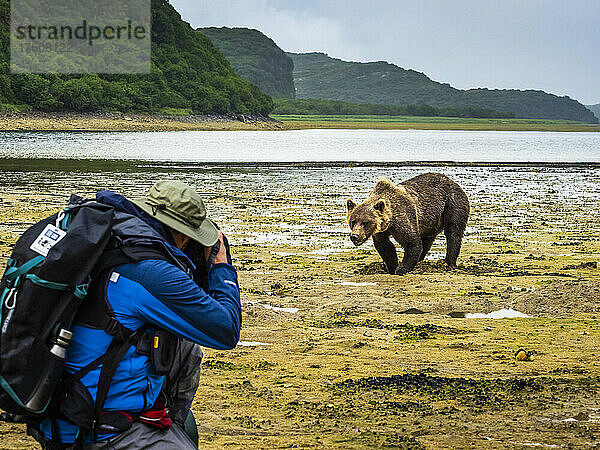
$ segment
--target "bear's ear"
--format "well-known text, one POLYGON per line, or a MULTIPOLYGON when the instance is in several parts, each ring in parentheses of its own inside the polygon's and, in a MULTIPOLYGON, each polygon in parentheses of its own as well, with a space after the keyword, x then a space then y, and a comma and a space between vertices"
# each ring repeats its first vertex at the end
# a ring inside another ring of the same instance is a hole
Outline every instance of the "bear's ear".
POLYGON ((374 208, 375 210, 380 212, 382 214, 386 206, 386 202, 383 200, 379 200, 374 204, 374 208))
POLYGON ((348 211, 352 211, 356 206, 356 204, 350 199, 348 199, 347 202, 347 207, 348 211))

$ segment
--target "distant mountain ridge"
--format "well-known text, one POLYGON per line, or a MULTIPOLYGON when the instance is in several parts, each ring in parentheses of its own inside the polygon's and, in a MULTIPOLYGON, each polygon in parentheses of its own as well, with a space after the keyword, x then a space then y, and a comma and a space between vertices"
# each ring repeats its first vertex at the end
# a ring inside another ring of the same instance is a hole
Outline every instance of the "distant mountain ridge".
POLYGON ((586 108, 593 112, 596 117, 596 118, 600 119, 600 102, 599 104, 591 105, 586 105, 586 108))
MULTIPOLYGON (((210 27, 196 30, 209 38, 224 55, 239 75, 274 97, 341 101, 354 103, 396 106, 427 105, 443 110, 466 110, 491 111, 508 116, 513 115, 520 118, 561 119, 581 121, 588 123, 597 123, 598 119, 580 103, 567 97, 561 97, 538 90, 497 90, 481 89, 459 90, 447 84, 434 81, 422 73, 382 61, 363 63, 350 62, 332 58, 324 53, 310 53, 304 54, 286 53, 270 38, 257 30, 245 28, 210 27)), ((299 105, 293 104, 292 109, 301 110, 299 105)))
POLYGON ((413 70, 408 70, 386 62, 370 62, 366 63, 350 62, 332 58, 323 53, 308 53, 302 54, 288 53, 294 63, 294 81, 297 99, 307 99, 340 100, 345 102, 399 105, 424 104, 440 108, 453 107, 468 107, 487 108, 499 111, 513 112, 517 117, 574 120, 589 123, 598 123, 598 119, 582 104, 568 97, 561 97, 538 90, 497 90, 481 89, 459 90, 445 83, 435 82, 424 74, 413 70))
POLYGON ((293 60, 273 41, 258 30, 243 28, 209 27, 196 30, 208 37, 227 59, 237 73, 247 80, 259 87, 264 92, 275 97, 295 98, 295 92, 293 74, 293 60))

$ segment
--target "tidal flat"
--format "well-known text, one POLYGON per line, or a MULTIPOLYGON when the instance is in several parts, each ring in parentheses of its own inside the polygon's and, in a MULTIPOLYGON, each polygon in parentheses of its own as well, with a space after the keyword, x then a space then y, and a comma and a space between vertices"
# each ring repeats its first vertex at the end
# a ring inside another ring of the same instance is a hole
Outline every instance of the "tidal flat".
POLYGON ((233 116, 216 115, 210 116, 186 114, 182 116, 170 114, 155 115, 143 114, 129 114, 105 112, 94 113, 56 112, 29 112, 13 113, 0 111, 0 131, 35 131, 104 132, 181 131, 205 131, 276 130, 284 128, 281 124, 274 120, 249 116, 233 116))
POLYGON ((482 119, 445 117, 333 115, 274 115, 270 118, 238 115, 213 115, 207 116, 190 114, 188 110, 174 110, 168 114, 145 114, 137 113, 129 114, 105 112, 95 113, 4 112, 0 111, 0 131, 27 132, 63 131, 68 132, 127 132, 222 131, 268 131, 322 129, 420 130, 506 131, 593 132, 600 131, 600 125, 566 120, 536 119, 482 119))
MULTIPOLYGON (((143 196, 157 179, 174 178, 190 183, 204 196, 210 214, 229 237, 242 291, 243 326, 240 346, 231 351, 206 350, 201 381, 193 408, 198 423, 201 448, 591 448, 600 445, 600 213, 600 168, 593 166, 562 167, 476 166, 353 166, 348 164, 303 166, 170 164, 126 161, 52 163, 42 160, 0 161, 0 266, 3 270, 12 244, 27 227, 65 205, 71 192, 90 197, 99 189, 111 189, 131 197, 143 196), (442 172, 460 184, 471 199, 471 214, 457 269, 448 271, 442 261, 446 247, 441 235, 428 257, 413 273, 400 277, 386 274, 371 242, 357 248, 350 243, 345 218, 345 199, 363 200, 381 175, 396 183, 428 170, 442 172), (466 319, 468 313, 487 313, 512 308, 531 317, 509 319, 466 319), (530 360, 516 360, 519 349, 524 349, 530 360)), ((2 448, 29 448, 33 445, 21 425, 1 424, 2 448)))

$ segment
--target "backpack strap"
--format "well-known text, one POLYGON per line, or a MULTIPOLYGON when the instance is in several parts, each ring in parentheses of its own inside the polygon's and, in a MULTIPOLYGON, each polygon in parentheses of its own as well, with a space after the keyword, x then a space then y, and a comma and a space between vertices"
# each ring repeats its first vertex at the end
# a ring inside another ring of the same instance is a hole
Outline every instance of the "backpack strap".
POLYGON ((121 361, 131 346, 136 346, 148 326, 146 324, 136 330, 130 330, 119 322, 114 316, 106 296, 106 291, 110 276, 115 267, 126 264, 135 263, 152 259, 171 261, 169 257, 157 248, 146 246, 124 246, 117 236, 113 236, 112 243, 108 245, 95 267, 88 295, 85 300, 85 307, 78 309, 74 322, 84 326, 105 331, 113 338, 106 352, 67 378, 74 382, 78 382, 86 375, 101 366, 94 406, 93 421, 88 429, 80 428, 75 448, 82 447, 89 434, 93 433, 93 441, 97 440, 103 409, 113 377, 121 361))
POLYGON ((69 377, 73 380, 79 380, 92 371, 101 366, 94 409, 94 417, 90 429, 80 431, 76 444, 81 445, 92 431, 93 435, 93 441, 97 440, 98 430, 100 423, 100 419, 108 393, 114 374, 121 361, 131 346, 135 345, 147 326, 145 325, 135 330, 128 329, 115 319, 113 320, 105 331, 114 336, 106 352, 69 377))
POLYGON ((74 323, 94 329, 103 330, 114 336, 117 331, 117 326, 113 323, 115 319, 106 296, 106 292, 110 276, 115 267, 126 264, 135 263, 150 259, 169 260, 161 251, 152 247, 132 246, 122 246, 116 238, 109 248, 105 250, 95 268, 85 301, 85 307, 78 309, 75 316, 74 323))
POLYGON ((95 404, 93 431, 94 435, 94 441, 97 440, 98 429, 101 414, 103 410, 112 379, 117 368, 124 356, 132 345, 136 345, 138 339, 146 327, 146 324, 134 331, 131 331, 115 320, 114 322, 117 328, 117 334, 115 334, 107 352, 107 357, 105 362, 103 363, 99 378, 95 404))
POLYGON ((181 265, 174 256, 169 254, 165 249, 151 243, 139 244, 132 245, 123 242, 120 236, 113 234, 111 241, 103 253, 95 267, 95 273, 98 273, 108 268, 130 263, 136 263, 144 260, 153 259, 165 260, 177 265, 181 265))

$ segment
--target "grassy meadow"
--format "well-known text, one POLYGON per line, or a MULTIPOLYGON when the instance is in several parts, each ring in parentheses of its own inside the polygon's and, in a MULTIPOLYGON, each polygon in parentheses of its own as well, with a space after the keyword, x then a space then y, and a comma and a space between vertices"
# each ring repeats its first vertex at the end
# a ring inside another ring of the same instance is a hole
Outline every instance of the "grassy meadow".
POLYGON ((600 131, 600 125, 591 125, 580 122, 563 120, 529 119, 495 119, 443 117, 395 116, 379 115, 272 115, 273 118, 282 122, 289 128, 300 129, 322 128, 343 129, 392 129, 475 130, 524 131, 562 131, 566 132, 587 131, 600 131))

